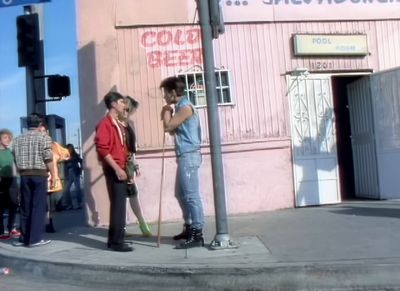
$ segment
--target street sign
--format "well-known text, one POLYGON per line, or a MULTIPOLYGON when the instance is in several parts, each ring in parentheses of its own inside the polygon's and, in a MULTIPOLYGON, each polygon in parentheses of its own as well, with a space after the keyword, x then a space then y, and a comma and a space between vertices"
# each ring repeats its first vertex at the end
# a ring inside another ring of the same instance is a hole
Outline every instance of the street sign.
POLYGON ((27 5, 32 4, 45 2, 49 2, 52 0, 0 0, 0 8, 11 6, 23 5, 27 5))

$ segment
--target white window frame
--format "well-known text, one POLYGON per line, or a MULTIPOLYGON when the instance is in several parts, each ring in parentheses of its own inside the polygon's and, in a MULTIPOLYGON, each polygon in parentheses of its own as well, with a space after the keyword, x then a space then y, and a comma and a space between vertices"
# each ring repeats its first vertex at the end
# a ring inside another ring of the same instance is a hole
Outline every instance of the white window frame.
MULTIPOLYGON (((204 82, 204 71, 188 71, 186 72, 178 73, 176 77, 184 77, 186 87, 185 91, 196 108, 206 107, 206 98, 204 82), (194 83, 190 84, 189 85, 188 76, 192 76, 194 83), (201 75, 200 83, 198 82, 201 75)), ((232 84, 231 80, 230 71, 225 69, 216 69, 215 73, 217 77, 216 80, 216 87, 219 100, 225 91, 228 96, 229 100, 225 102, 220 102, 218 101, 218 106, 234 105, 232 93, 232 84), (227 84, 221 86, 222 76, 225 73, 227 77, 227 84)))

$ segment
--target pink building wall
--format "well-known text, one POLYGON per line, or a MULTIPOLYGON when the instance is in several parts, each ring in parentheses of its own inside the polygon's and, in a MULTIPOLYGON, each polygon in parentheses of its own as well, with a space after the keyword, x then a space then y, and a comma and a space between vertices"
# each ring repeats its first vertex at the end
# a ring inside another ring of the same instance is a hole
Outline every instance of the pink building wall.
MULTIPOLYGON (((219 110, 228 213, 233 214, 272 210, 294 206, 294 196, 292 170, 286 76, 297 67, 306 67, 315 72, 381 70, 400 65, 399 36, 400 21, 394 20, 337 21, 333 22, 316 21, 310 22, 268 22, 271 9, 276 12, 281 8, 264 6, 265 18, 259 13, 254 23, 238 23, 237 7, 226 7, 227 1, 223 1, 227 14, 225 32, 214 44, 216 67, 229 69, 231 73, 234 105, 221 106, 219 110), (367 34, 370 54, 365 57, 327 57, 297 58, 293 56, 291 36, 300 33, 339 34, 367 34)), ((141 105, 134 119, 136 125, 140 152, 138 156, 143 176, 138 180, 145 216, 151 221, 157 221, 161 173, 161 150, 163 136, 159 113, 163 104, 158 86, 162 78, 202 66, 200 54, 201 43, 197 33, 199 27, 193 24, 194 1, 174 0, 179 6, 170 5, 161 9, 172 13, 157 13, 159 5, 165 5, 165 1, 110 1, 87 0, 77 1, 79 52, 79 61, 82 129, 85 159, 85 190, 87 195, 89 214, 88 221, 92 224, 107 224, 109 207, 104 181, 93 144, 94 130, 97 123, 106 112, 102 99, 106 92, 113 88, 137 98, 141 105), (177 10, 172 7, 184 7, 177 10)), ((175 168, 172 139, 167 139, 166 176, 163 202, 163 220, 179 220, 181 214, 173 193, 175 168)), ((204 163, 201 170, 202 184, 207 215, 214 215, 210 157, 208 150, 208 132, 206 110, 200 107, 204 136, 204 163)), ((244 7, 246 13, 241 13, 244 20, 253 7, 244 7)), ((362 15, 367 18, 374 7, 369 7, 362 15)), ((135 221, 133 214, 128 212, 128 221, 135 221)), ((376 18, 384 18, 385 14, 380 12, 376 18)), ((325 11, 327 7, 319 6, 320 11, 325 11)))

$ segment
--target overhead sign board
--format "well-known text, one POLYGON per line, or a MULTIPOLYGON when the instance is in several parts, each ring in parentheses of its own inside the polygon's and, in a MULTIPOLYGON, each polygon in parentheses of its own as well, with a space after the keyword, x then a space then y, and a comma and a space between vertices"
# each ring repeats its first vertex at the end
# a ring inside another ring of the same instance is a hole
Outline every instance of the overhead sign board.
MULTIPOLYGON (((240 23, 302 21, 308 22, 313 21, 379 20, 380 19, 400 19, 400 0, 219 0, 222 10, 225 23, 240 23)), ((115 2, 115 23, 116 27, 140 27, 148 25, 154 26, 159 25, 184 24, 191 24, 198 21, 198 17, 195 17, 196 5, 197 1, 189 0, 119 0, 115 2), (164 12, 171 8, 169 7, 179 7, 173 14, 164 12)))
POLYGON ((367 37, 366 35, 327 35, 305 34, 294 35, 294 54, 297 56, 329 56, 363 56, 368 54, 367 37))
POLYGON ((34 4, 45 2, 49 2, 52 0, 0 0, 0 8, 11 6, 25 5, 34 4))

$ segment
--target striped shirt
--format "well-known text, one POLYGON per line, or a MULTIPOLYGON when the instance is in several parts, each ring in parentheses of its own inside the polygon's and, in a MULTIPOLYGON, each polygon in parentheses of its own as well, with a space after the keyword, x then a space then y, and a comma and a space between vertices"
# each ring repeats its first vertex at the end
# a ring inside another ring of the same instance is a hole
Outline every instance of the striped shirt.
POLYGON ((12 148, 14 153, 17 168, 22 176, 25 172, 31 174, 33 170, 40 170, 38 171, 33 171, 36 172, 40 175, 47 174, 47 167, 46 163, 51 162, 53 157, 52 148, 52 140, 50 136, 44 133, 39 132, 35 130, 30 130, 14 139, 12 148))

